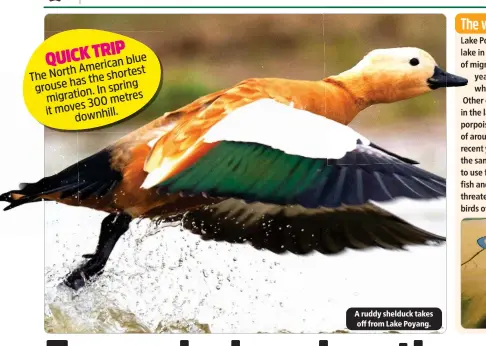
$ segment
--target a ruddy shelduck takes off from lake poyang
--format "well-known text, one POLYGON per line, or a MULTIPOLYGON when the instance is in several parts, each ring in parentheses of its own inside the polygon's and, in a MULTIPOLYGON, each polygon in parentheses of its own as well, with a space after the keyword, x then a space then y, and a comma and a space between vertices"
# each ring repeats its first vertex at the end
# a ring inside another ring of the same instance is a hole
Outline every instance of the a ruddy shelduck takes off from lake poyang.
POLYGON ((315 81, 290 80, 274 78, 248 79, 232 87, 204 96, 181 108, 168 113, 122 138, 108 147, 52 176, 1 195, 0 200, 11 203, 5 210, 33 201, 50 200, 74 206, 82 206, 110 213, 103 221, 95 254, 84 255, 88 260, 68 275, 64 282, 75 290, 85 285, 86 281, 101 273, 118 239, 128 230, 130 222, 137 218, 180 219, 183 227, 208 239, 238 243, 248 242, 257 249, 265 248, 276 253, 306 254, 314 250, 326 254, 337 254, 346 248, 361 249, 373 247, 400 249, 404 246, 443 242, 445 238, 420 229, 374 205, 370 201, 383 202, 402 197, 423 200, 445 196, 447 180, 417 167, 417 163, 381 148, 347 126, 359 112, 372 105, 408 99, 442 87, 465 86, 468 80, 443 71, 428 53, 418 48, 376 49, 363 58, 355 67, 338 75, 315 81))

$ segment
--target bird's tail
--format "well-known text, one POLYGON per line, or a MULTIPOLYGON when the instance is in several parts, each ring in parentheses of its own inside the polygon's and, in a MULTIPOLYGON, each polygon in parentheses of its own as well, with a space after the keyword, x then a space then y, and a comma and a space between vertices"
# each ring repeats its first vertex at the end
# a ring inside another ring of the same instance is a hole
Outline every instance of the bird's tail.
POLYGON ((27 196, 23 194, 22 189, 22 185, 26 185, 22 183, 19 187, 19 190, 12 190, 8 192, 4 193, 0 195, 0 202, 6 202, 10 204, 2 210, 6 210, 5 211, 21 205, 23 204, 42 200, 37 197, 33 196, 27 196))
POLYGON ((13 201, 13 197, 12 199, 11 194, 15 191, 10 191, 5 193, 4 193, 0 195, 0 202, 6 202, 11 203, 13 201))
POLYGON ((62 202, 62 199, 75 196, 80 200, 84 199, 91 196, 101 197, 105 195, 115 187, 122 178, 121 173, 110 166, 111 156, 109 150, 103 150, 73 165, 54 175, 42 179, 35 183, 26 183, 20 184, 19 189, 7 192, 0 195, 0 202, 6 202, 10 204, 3 210, 8 210, 24 204, 39 201, 46 199, 55 199, 62 202))

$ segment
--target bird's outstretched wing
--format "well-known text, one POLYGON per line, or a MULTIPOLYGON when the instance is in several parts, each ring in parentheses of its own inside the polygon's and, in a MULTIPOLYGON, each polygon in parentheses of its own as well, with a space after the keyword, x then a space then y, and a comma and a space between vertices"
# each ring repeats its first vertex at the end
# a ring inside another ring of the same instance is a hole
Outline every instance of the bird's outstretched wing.
POLYGON ((267 249, 276 253, 289 252, 302 255, 317 251, 327 255, 340 253, 347 248, 360 250, 378 247, 389 249, 401 249, 409 245, 419 245, 438 244, 444 242, 445 238, 425 231, 370 203, 353 207, 344 206, 332 209, 323 208, 309 209, 298 206, 284 206, 259 203, 246 203, 240 200, 230 199, 186 213, 182 220, 182 226, 206 240, 226 241, 233 243, 248 243, 258 249, 267 249))
POLYGON ((187 154, 177 161, 162 157, 157 159, 160 165, 150 171, 142 187, 146 188, 157 187, 160 194, 182 193, 241 199, 250 202, 258 202, 282 205, 299 205, 306 208, 336 208, 344 205, 351 206, 361 205, 370 201, 382 202, 401 197, 416 199, 427 199, 445 196, 446 190, 445 179, 421 169, 412 161, 383 150, 349 127, 306 111, 293 108, 269 99, 263 99, 232 111, 197 140, 195 145, 187 150, 187 154))

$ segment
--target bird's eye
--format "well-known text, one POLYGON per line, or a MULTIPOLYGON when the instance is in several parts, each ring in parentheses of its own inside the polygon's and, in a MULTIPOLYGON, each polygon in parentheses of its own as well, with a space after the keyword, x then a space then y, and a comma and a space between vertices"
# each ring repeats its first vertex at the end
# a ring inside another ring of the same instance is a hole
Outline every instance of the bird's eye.
POLYGON ((419 60, 417 58, 413 58, 409 61, 410 65, 415 66, 417 66, 419 64, 419 60))

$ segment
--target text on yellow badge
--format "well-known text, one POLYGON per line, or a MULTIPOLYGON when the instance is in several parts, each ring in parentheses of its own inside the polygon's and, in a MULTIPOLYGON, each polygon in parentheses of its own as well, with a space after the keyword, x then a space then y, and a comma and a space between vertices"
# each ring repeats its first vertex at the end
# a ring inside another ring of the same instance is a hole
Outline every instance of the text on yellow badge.
POLYGON ((61 32, 44 41, 33 54, 28 64, 24 77, 23 92, 26 105, 30 113, 41 123, 49 127, 62 130, 79 130, 96 128, 117 122, 135 113, 145 106, 154 96, 160 87, 162 79, 162 69, 159 59, 151 49, 137 40, 118 34, 99 30, 79 29, 61 32))

